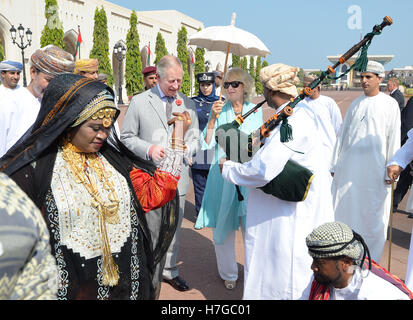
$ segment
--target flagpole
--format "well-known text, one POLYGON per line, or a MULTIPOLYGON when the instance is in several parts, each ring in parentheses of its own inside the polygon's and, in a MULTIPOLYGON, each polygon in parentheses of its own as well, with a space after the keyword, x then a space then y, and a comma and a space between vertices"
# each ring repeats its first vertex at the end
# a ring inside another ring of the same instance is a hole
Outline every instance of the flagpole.
MULTIPOLYGON (((79 46, 79 61, 81 59, 80 50, 80 43, 79 46)), ((80 35, 80 25, 78 25, 78 31, 80 35)))
POLYGON ((148 56, 147 63, 149 67, 151 65, 150 60, 151 51, 150 48, 150 41, 148 44, 148 56))

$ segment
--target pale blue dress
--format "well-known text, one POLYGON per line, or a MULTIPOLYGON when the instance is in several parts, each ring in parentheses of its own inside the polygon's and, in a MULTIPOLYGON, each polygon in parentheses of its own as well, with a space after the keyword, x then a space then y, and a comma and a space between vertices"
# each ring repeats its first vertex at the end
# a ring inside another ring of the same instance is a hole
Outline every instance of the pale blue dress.
MULTIPOLYGON (((225 103, 218 119, 216 119, 214 130, 210 144, 205 143, 205 138, 207 130, 207 125, 201 135, 202 150, 215 148, 213 157, 199 214, 195 225, 195 229, 201 229, 205 227, 210 227, 215 228, 213 238, 215 244, 220 245, 224 243, 229 234, 239 229, 241 219, 243 229, 245 226, 245 219, 247 210, 248 194, 248 188, 239 186, 244 199, 243 201, 239 201, 235 185, 223 179, 219 168, 219 159, 226 156, 224 150, 215 142, 215 130, 221 125, 232 122, 236 117, 230 102, 225 103)), ((257 129, 263 124, 263 116, 261 108, 245 119, 239 129, 248 134, 257 129)), ((243 106, 242 113, 244 114, 253 108, 255 104, 245 102, 243 106)))

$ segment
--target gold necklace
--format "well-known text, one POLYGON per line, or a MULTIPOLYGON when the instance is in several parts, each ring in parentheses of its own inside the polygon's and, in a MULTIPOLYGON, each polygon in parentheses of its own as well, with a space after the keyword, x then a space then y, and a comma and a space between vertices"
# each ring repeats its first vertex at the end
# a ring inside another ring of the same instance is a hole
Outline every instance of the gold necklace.
POLYGON ((97 153, 83 153, 71 143, 65 140, 62 147, 62 156, 68 165, 75 182, 84 186, 92 198, 91 204, 99 213, 99 224, 102 252, 102 284, 112 286, 117 285, 119 278, 118 266, 114 262, 110 248, 106 227, 106 222, 113 224, 118 223, 120 219, 118 214, 119 208, 119 200, 114 188, 114 184, 110 179, 112 175, 110 172, 106 171, 102 162, 97 153), (109 192, 108 197, 110 204, 103 201, 92 173, 95 172, 104 189, 109 192))
POLYGON ((106 221, 111 224, 115 224, 119 222, 119 217, 118 213, 119 209, 119 201, 113 183, 110 179, 112 175, 110 172, 106 171, 100 158, 96 153, 84 153, 79 151, 74 145, 69 142, 65 142, 62 148, 62 156, 68 165, 73 176, 75 182, 79 184, 83 184, 86 189, 92 197, 91 205, 99 212, 104 215, 106 221), (95 172, 104 189, 108 192, 109 203, 105 203, 102 199, 95 180, 92 174, 93 170, 95 172))

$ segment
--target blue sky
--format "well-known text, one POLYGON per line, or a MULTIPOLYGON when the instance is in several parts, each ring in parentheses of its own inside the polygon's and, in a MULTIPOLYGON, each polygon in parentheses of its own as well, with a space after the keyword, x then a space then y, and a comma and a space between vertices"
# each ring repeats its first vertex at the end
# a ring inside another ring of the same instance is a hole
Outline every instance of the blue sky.
POLYGON ((384 66, 387 71, 395 67, 402 67, 413 64, 413 0, 311 0, 307 1, 299 0, 292 1, 266 0, 256 1, 210 0, 204 1, 184 0, 168 1, 164 0, 146 1, 126 0, 109 0, 111 2, 136 11, 159 10, 177 10, 202 22, 205 27, 230 24, 232 12, 237 14, 236 26, 252 33, 259 37, 266 45, 272 53, 265 58, 270 64, 279 62, 307 69, 312 68, 325 70, 330 63, 325 56, 342 54, 359 41, 361 37, 371 31, 374 25, 381 23, 384 16, 390 16, 393 20, 393 25, 384 28, 382 34, 375 37, 369 49, 369 54, 395 54, 394 60, 384 66))

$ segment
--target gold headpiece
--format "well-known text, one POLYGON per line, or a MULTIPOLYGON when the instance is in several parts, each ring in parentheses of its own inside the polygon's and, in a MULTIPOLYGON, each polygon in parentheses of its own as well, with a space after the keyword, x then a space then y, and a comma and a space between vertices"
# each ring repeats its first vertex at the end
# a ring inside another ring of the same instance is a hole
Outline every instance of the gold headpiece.
POLYGON ((118 110, 113 100, 113 96, 106 90, 101 93, 89 103, 79 115, 75 122, 70 127, 75 127, 79 125, 85 121, 89 119, 95 120, 102 119, 103 121, 103 126, 110 127, 116 115, 118 110))
POLYGON ((103 121, 102 123, 104 127, 108 127, 111 126, 112 122, 116 115, 117 110, 111 107, 107 107, 99 110, 93 114, 90 118, 90 119, 94 120, 103 119, 103 121))

